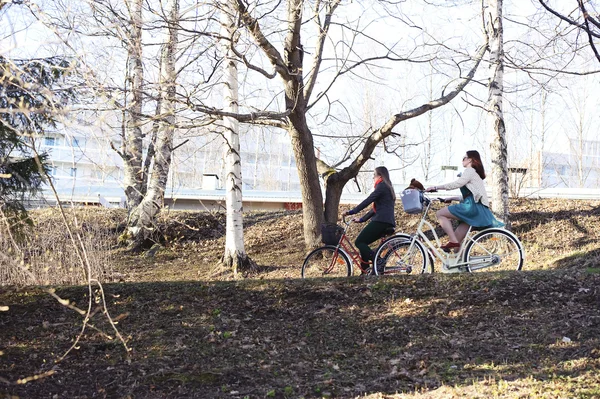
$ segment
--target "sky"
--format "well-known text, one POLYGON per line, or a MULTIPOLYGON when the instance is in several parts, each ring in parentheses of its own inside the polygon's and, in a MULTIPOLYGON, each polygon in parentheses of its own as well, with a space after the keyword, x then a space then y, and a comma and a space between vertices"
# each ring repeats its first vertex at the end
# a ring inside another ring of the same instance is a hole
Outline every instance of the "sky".
MULTIPOLYGON (((428 64, 386 63, 384 69, 373 70, 374 75, 363 74, 370 79, 355 79, 338 83, 328 95, 333 107, 324 106, 312 112, 311 125, 314 133, 325 136, 341 135, 345 132, 357 135, 383 124, 392 114, 412 108, 454 86, 458 72, 451 62, 460 58, 452 56, 447 65, 438 62, 434 69, 428 64), (325 121, 324 116, 331 108, 337 117, 325 121)), ((507 69, 505 77, 507 87, 510 91, 505 98, 505 114, 510 143, 509 151, 513 164, 520 164, 530 155, 532 143, 539 147, 544 132, 544 150, 559 152, 567 148, 568 136, 580 126, 588 137, 595 136, 592 126, 598 126, 599 85, 597 77, 560 77, 548 82, 546 107, 541 106, 541 90, 529 88, 533 79, 544 80, 546 76, 530 75, 507 69)), ((441 165, 459 165, 464 153, 471 149, 478 149, 486 160, 489 156, 489 124, 480 107, 487 97, 486 81, 487 68, 483 65, 478 73, 479 83, 470 84, 466 93, 459 96, 449 105, 417 118, 398 125, 394 131, 406 137, 407 147, 401 158, 378 151, 376 161, 394 170, 402 168, 407 160, 417 160, 405 170, 394 172, 397 180, 424 177, 423 162, 426 136, 431 131, 432 164, 430 168, 431 181, 438 183, 446 177, 440 170, 441 165)), ((348 22, 360 28, 364 34, 386 38, 400 54, 405 53, 418 43, 439 41, 454 48, 458 47, 472 55, 483 38, 479 19, 479 2, 462 1, 460 6, 437 8, 435 13, 422 1, 402 2, 402 20, 388 18, 381 7, 371 7, 368 2, 354 1, 336 15, 338 21, 348 22), (406 24, 422 27, 418 29, 407 29, 406 24)), ((3 12, 0 42, 0 53, 25 57, 55 54, 60 51, 60 42, 46 28, 16 7, 12 7, 8 12, 3 12)), ((505 41, 510 56, 527 58, 526 47, 519 47, 523 42, 541 40, 523 25, 533 12, 535 1, 506 1, 505 16, 520 23, 506 23, 505 28, 505 41)), ((315 93, 327 86, 329 70, 324 70, 315 93)), ((349 37, 332 28, 330 44, 349 37)), ((329 143, 317 137, 317 143, 322 149, 336 147, 338 142, 329 143)), ((367 52, 373 43, 360 38, 356 45, 367 52)), ((248 91, 256 89, 256 84, 245 82, 248 91)), ((334 162, 340 157, 333 155, 327 160, 334 162)), ((339 55, 345 50, 339 46, 335 48, 339 55)), ((466 70, 471 64, 463 64, 460 69, 466 70)), ((577 70, 579 65, 573 64, 570 68, 577 70)), ((105 68, 112 68, 107 59, 105 68)), ((276 82, 272 90, 279 90, 276 82)), ((443 5, 449 2, 437 1, 443 5)))

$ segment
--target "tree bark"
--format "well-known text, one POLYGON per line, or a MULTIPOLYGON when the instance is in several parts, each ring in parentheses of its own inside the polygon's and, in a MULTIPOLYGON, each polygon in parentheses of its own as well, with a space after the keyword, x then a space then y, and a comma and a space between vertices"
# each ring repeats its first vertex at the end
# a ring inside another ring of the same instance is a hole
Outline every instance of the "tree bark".
POLYGON ((489 38, 491 74, 488 87, 488 110, 492 135, 490 143, 492 166, 491 171, 492 183, 491 210, 497 216, 510 228, 508 166, 508 150, 506 138, 506 131, 503 113, 503 79, 504 65, 502 0, 488 0, 486 29, 489 38))
POLYGON ((320 227, 323 221, 323 199, 318 174, 312 133, 309 128, 306 120, 307 102, 303 92, 304 84, 302 75, 303 61, 303 52, 301 42, 301 35, 303 0, 289 0, 288 5, 288 19, 289 23, 288 34, 285 40, 284 55, 284 61, 288 71, 284 79, 285 89, 285 99, 286 109, 292 111, 288 117, 289 126, 288 130, 297 164, 297 168, 301 187, 303 208, 303 229, 306 249, 311 250, 321 245, 320 238, 320 227))
POLYGON ((341 174, 335 173, 326 178, 326 192, 324 209, 325 208, 324 216, 327 223, 336 223, 339 217, 339 207, 343 190, 344 187, 348 180, 340 179, 341 174))
POLYGON ((176 54, 178 43, 177 23, 179 12, 179 0, 169 0, 168 9, 170 10, 168 24, 168 41, 163 47, 161 55, 161 73, 159 85, 160 89, 160 112, 158 116, 158 129, 154 149, 152 171, 149 177, 147 192, 142 193, 141 201, 135 208, 131 209, 128 228, 129 244, 132 249, 137 249, 144 245, 155 230, 155 218, 164 205, 164 197, 172 158, 174 131, 176 122, 175 114, 176 86, 176 54))
POLYGON ((316 159, 314 151, 314 146, 311 132, 306 124, 305 115, 301 114, 290 117, 292 125, 289 130, 292 146, 296 160, 302 197, 303 211, 303 230, 306 248, 308 251, 321 245, 320 238, 320 227, 323 222, 323 198, 316 166, 316 159))
POLYGON ((129 88, 130 94, 124 114, 124 125, 123 140, 120 153, 124 163, 124 189, 129 210, 139 206, 142 199, 142 149, 142 142, 143 136, 141 119, 143 100, 143 71, 142 48, 142 6, 143 0, 132 0, 130 23, 128 31, 128 56, 126 84, 129 88))
MULTIPOLYGON (((242 185, 239 128, 239 123, 235 118, 226 116, 223 121, 225 144, 225 151, 224 156, 225 160, 226 216, 226 238, 224 254, 220 262, 232 271, 235 278, 239 272, 248 272, 255 269, 256 265, 248 256, 244 247, 243 224, 242 185)), ((223 71, 224 91, 223 89, 224 105, 223 110, 232 113, 238 113, 238 74, 237 63, 231 51, 231 43, 235 41, 235 26, 233 14, 235 8, 230 5, 229 0, 224 0, 222 4, 221 15, 221 28, 223 39, 221 39, 221 50, 224 58, 223 71)))

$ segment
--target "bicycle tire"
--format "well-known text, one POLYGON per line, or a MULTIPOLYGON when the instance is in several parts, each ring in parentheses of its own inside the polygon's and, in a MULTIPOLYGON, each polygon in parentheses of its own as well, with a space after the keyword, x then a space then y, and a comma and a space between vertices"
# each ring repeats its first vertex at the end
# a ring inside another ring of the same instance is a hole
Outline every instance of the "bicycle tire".
MULTIPOLYGON (((423 243, 423 248, 427 250, 426 251, 428 256, 428 264, 429 268, 423 273, 434 273, 435 269, 434 271, 435 260, 434 256, 430 249, 424 244, 423 243)), ((413 237, 409 234, 401 232, 394 234, 392 237, 388 238, 388 240, 392 238, 402 238, 410 241, 413 237)), ((381 244, 384 245, 385 241, 381 244)))
POLYGON ((336 247, 327 245, 314 250, 306 257, 302 267, 301 276, 303 278, 334 277, 344 277, 351 276, 352 271, 351 264, 347 255, 336 247))
POLYGON ((407 274, 422 274, 427 270, 428 260, 427 252, 419 241, 415 239, 411 246, 412 241, 404 236, 393 236, 382 243, 376 251, 374 265, 374 271, 376 275, 407 274))
POLYGON ((493 269, 493 271, 508 270, 521 270, 524 262, 524 252, 522 244, 516 236, 510 232, 506 230, 498 228, 492 228, 481 231, 477 234, 469 241, 465 250, 464 260, 468 265, 468 272, 475 272, 488 269, 493 269))

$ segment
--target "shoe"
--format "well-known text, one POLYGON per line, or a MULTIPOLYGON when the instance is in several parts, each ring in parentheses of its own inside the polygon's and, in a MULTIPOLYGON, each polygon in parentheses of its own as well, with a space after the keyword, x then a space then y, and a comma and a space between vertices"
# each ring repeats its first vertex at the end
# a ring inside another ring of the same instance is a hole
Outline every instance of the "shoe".
POLYGON ((370 275, 372 272, 371 263, 362 263, 362 261, 360 266, 361 272, 361 274, 366 275, 370 275))
POLYGON ((451 250, 456 248, 456 249, 460 248, 461 243, 452 242, 450 241, 444 245, 443 244, 440 248, 445 252, 450 252, 451 250))

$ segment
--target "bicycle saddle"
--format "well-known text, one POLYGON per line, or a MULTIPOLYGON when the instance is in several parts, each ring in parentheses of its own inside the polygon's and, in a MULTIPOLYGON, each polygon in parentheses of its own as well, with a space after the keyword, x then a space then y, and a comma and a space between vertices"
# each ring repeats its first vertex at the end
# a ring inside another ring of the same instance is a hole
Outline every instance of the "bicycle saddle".
POLYGON ((389 227, 383 232, 383 236, 389 236, 394 234, 395 232, 395 228, 393 227, 389 227))

